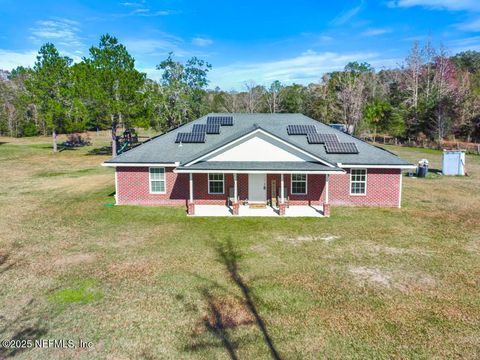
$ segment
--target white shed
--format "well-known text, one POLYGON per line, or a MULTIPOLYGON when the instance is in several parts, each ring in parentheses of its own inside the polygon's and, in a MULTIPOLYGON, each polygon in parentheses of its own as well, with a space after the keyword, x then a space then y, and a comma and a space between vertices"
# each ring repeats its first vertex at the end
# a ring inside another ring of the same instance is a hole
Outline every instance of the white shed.
POLYGON ((456 175, 465 176, 465 151, 461 150, 443 150, 443 167, 442 171, 443 175, 456 175))

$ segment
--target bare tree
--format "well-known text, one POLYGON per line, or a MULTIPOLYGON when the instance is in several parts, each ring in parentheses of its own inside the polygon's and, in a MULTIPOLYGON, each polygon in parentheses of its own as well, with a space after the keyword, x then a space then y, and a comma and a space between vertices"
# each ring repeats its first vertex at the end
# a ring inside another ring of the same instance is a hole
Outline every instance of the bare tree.
POLYGON ((239 95, 236 91, 232 91, 224 94, 223 98, 223 103, 226 110, 226 111, 231 113, 240 112, 241 109, 240 104, 240 100, 239 95))
POLYGON ((246 81, 244 85, 246 92, 244 99, 245 107, 247 112, 252 113, 256 112, 264 92, 264 88, 260 86, 256 85, 255 81, 246 81))

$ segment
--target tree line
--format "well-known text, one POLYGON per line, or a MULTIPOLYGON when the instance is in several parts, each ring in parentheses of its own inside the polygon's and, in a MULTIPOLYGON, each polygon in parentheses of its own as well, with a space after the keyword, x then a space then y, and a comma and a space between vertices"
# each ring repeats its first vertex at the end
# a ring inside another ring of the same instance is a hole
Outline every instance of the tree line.
POLYGON ((116 139, 118 127, 141 127, 164 131, 212 112, 278 112, 301 113, 323 122, 345 124, 349 131, 360 136, 374 136, 379 133, 405 139, 426 139, 438 141, 454 137, 470 141, 480 141, 480 52, 468 51, 449 56, 444 48, 435 49, 428 42, 422 46, 415 42, 403 63, 394 69, 376 71, 369 63, 350 62, 343 70, 323 74, 318 82, 307 85, 294 84, 287 85, 275 80, 270 86, 260 86, 251 81, 245 82, 242 91, 225 91, 219 88, 208 90, 208 76, 211 66, 208 62, 194 57, 183 63, 175 60, 172 53, 156 66, 161 76, 159 81, 152 80, 135 68, 135 59, 115 37, 106 34, 101 37, 98 45, 90 48, 87 56, 77 63, 59 53, 53 43, 43 44, 32 68, 19 67, 10 71, 0 71, 0 134, 15 137, 52 134, 55 151, 57 134, 94 130, 111 129, 112 139, 116 139))

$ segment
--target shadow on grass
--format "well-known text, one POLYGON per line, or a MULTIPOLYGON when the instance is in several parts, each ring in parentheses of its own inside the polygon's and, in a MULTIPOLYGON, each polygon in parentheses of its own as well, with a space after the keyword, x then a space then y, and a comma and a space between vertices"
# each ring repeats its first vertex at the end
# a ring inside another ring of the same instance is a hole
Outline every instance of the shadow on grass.
MULTIPOLYGON (((256 325, 261 333, 266 344, 273 359, 282 359, 277 349, 264 321, 259 313, 253 297, 250 288, 240 274, 238 263, 241 258, 241 254, 233 245, 231 239, 227 239, 225 243, 219 244, 216 249, 219 260, 225 267, 226 271, 233 283, 237 286, 241 293, 237 300, 241 303, 239 304, 226 302, 226 301, 212 295, 214 289, 218 289, 220 286, 211 280, 212 289, 203 288, 201 291, 203 300, 206 305, 208 313, 202 320, 203 329, 219 340, 231 359, 238 359, 236 352, 239 343, 232 340, 231 332, 240 326, 249 325, 256 325)), ((190 350, 197 350, 214 346, 216 344, 204 343, 196 343, 189 347, 190 350)))
POLYGON ((102 146, 104 147, 100 147, 89 150, 86 154, 87 155, 110 155, 112 154, 112 150, 111 146, 102 146))
POLYGON ((7 271, 11 269, 15 264, 14 262, 9 262, 11 263, 7 264, 9 258, 9 254, 1 254, 0 252, 0 275, 7 271))
MULTIPOLYGON (((0 328, 0 338, 7 341, 18 342, 18 344, 33 342, 38 339, 47 334, 48 328, 43 323, 42 319, 34 314, 35 305, 35 301, 32 299, 27 305, 23 307, 19 315, 12 320, 6 321, 5 317, 1 316, 0 321, 2 324, 0 328), (13 328, 13 334, 11 333, 13 328)), ((21 346, 17 345, 18 346, 7 348, 9 347, 0 347, 0 359, 3 359, 15 356, 24 351, 29 350, 29 348, 25 346, 21 346)))

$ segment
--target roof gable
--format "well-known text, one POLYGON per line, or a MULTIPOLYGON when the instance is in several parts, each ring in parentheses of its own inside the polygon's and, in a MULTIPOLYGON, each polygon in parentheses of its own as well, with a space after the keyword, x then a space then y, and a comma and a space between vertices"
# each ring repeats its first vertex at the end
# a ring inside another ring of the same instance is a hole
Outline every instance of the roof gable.
POLYGON ((278 161, 287 162, 310 161, 317 161, 330 167, 334 167, 334 165, 276 136, 259 127, 255 127, 254 129, 236 139, 227 141, 220 146, 193 159, 184 165, 189 166, 203 160, 206 161, 253 161, 274 162, 278 161))

